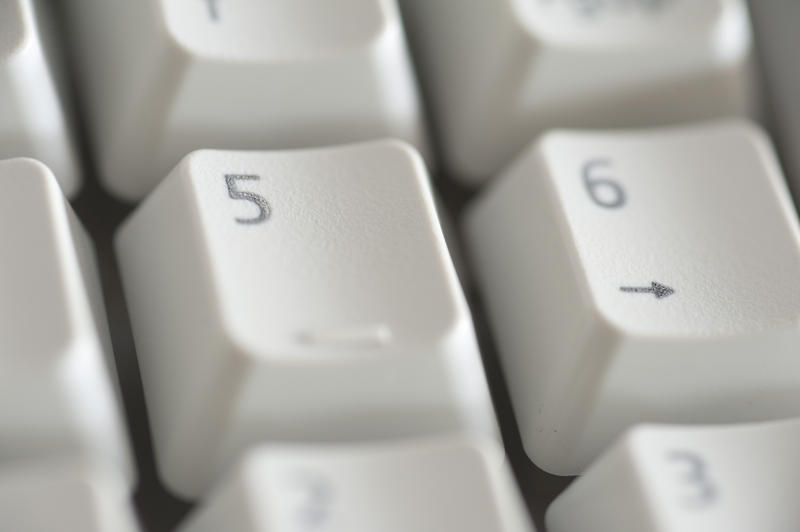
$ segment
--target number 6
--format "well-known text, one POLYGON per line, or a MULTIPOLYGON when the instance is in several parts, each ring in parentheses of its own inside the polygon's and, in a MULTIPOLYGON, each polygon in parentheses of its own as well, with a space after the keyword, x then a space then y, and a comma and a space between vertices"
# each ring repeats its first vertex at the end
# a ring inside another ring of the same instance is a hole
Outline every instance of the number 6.
POLYGON ((601 177, 593 175, 598 167, 607 167, 611 166, 611 162, 604 159, 593 159, 584 164, 582 171, 582 176, 587 192, 592 200, 599 206, 610 209, 615 209, 623 207, 626 202, 626 195, 624 190, 621 185, 607 177, 601 177), (607 191, 607 194, 600 195, 603 190, 607 191))

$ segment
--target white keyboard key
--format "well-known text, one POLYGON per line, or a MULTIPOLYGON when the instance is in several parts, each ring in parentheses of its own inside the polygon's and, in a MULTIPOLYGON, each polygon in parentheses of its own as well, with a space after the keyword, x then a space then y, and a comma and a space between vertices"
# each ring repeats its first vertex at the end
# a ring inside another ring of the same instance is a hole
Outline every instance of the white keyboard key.
POLYGON ((11 532, 135 532, 139 530, 134 513, 129 501, 130 493, 127 480, 115 472, 97 466, 68 463, 55 463, 46 461, 37 464, 0 468, 0 529, 11 532))
POLYGON ((235 530, 239 532, 369 532, 373 531, 390 532, 533 532, 515 482, 499 448, 491 443, 457 439, 346 447, 260 447, 251 452, 212 495, 178 531, 183 532, 217 532, 221 530, 235 530))
POLYGON ((420 104, 396 0, 275 0, 254 2, 250 0, 155 0, 146 2, 123 0, 76 0, 69 3, 75 38, 79 46, 81 74, 101 176, 111 192, 129 199, 141 198, 188 153, 197 149, 280 149, 309 147, 388 137, 402 138, 424 149, 425 143, 420 104))
POLYGON ((649 426, 635 429, 589 468, 584 476, 573 483, 547 510, 548 532, 705 532, 714 531, 737 532, 788 532, 800 530, 800 507, 796 502, 800 489, 800 421, 728 426, 649 426))
POLYGON ((642 421, 683 423, 758 421, 800 415, 800 230, 775 155, 761 131, 745 123, 727 122, 692 127, 609 133, 555 132, 547 135, 520 158, 474 207, 467 220, 474 265, 481 283, 527 452, 537 465, 556 474, 577 474, 626 427, 642 421))
POLYGON ((421 70, 420 74, 437 123, 446 165, 456 177, 474 184, 493 175, 537 135, 555 127, 596 128, 652 126, 751 113, 754 106, 751 70, 752 42, 745 0, 612 0, 590 1, 562 0, 401 0, 421 70))
POLYGON ((345 441, 378 439, 467 430, 494 433, 495 422, 469 312, 445 246, 421 157, 401 143, 386 141, 334 148, 278 152, 201 151, 188 156, 142 205, 117 235, 117 247, 162 474, 170 488, 190 497, 200 493, 246 448, 257 441, 345 441))
POLYGON ((0 425, 0 462, 47 457, 78 457, 93 460, 120 469, 133 479, 126 433, 119 401, 114 364, 91 242, 64 198, 51 172, 38 162, 28 159, 0 161, 0 248, 3 258, 0 262, 0 425))
POLYGON ((77 163, 72 137, 65 110, 63 96, 60 88, 63 84, 51 66, 58 58, 52 56, 51 52, 58 49, 48 44, 55 36, 47 34, 49 3, 30 0, 2 0, 0 4, 0 159, 12 157, 31 157, 41 160, 53 169, 62 188, 67 195, 73 196, 80 186, 82 179, 77 163))

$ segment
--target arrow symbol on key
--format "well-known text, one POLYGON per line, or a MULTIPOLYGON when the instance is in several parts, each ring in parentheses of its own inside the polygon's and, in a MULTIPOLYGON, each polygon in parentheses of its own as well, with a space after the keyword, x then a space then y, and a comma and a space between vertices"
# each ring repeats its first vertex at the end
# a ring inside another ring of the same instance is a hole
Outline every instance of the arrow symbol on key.
POLYGON ((621 292, 634 293, 647 293, 655 295, 656 299, 663 299, 675 293, 674 289, 663 284, 653 281, 650 287, 620 287, 621 292))

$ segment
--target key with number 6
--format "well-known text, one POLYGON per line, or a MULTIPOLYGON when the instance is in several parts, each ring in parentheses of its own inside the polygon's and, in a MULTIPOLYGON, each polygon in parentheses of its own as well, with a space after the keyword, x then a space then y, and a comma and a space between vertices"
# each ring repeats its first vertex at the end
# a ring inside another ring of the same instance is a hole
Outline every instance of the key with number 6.
POLYGON ((540 467, 557 474, 577 474, 626 427, 641 421, 677 423, 758 421, 800 415, 800 228, 771 145, 760 130, 745 122, 725 122, 682 128, 620 132, 554 132, 540 139, 474 206, 467 219, 468 237, 528 454, 540 467))
POLYGON ((202 492, 245 448, 259 441, 329 441, 370 440, 466 430, 493 434, 495 424, 471 319, 441 232, 422 159, 403 143, 385 141, 327 149, 280 152, 198 151, 184 160, 119 231, 117 245, 162 475, 174 490, 191 496, 202 492))
POLYGON ((797 494, 800 490, 800 421, 791 421, 729 426, 646 426, 635 429, 598 460, 551 505, 547 514, 548 532, 706 532, 711 531, 744 532, 754 531, 787 532, 800 529, 800 508, 797 504, 797 494))

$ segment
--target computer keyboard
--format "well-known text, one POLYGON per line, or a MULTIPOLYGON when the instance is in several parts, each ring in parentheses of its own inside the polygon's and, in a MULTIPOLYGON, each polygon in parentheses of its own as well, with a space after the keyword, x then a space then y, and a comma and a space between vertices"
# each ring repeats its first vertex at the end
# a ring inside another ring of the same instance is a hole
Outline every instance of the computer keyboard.
POLYGON ((572 0, 0 0, 0 265, 0 464, 0 530, 11 532, 401 532, 791 532, 800 530, 800 362, 800 227, 790 193, 800 172, 800 77, 796 64, 800 3, 792 0, 572 0))

